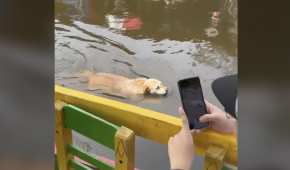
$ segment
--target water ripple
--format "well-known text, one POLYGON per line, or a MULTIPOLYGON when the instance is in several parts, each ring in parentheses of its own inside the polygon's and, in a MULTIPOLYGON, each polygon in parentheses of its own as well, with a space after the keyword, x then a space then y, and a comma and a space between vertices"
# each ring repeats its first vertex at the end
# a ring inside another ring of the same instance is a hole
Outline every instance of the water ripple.
POLYGON ((110 39, 106 37, 101 35, 97 35, 82 28, 75 24, 73 24, 74 27, 80 31, 92 37, 103 40, 103 41, 108 43, 113 46, 122 50, 128 54, 131 55, 137 54, 136 53, 130 50, 122 44, 116 41, 110 39))

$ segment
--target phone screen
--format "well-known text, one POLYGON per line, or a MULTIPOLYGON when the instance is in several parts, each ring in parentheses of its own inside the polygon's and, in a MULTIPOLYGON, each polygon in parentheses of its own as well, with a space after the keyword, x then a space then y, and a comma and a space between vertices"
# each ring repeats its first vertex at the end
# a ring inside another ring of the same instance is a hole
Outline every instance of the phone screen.
POLYGON ((185 79, 178 82, 181 98, 184 110, 186 114, 189 121, 190 129, 199 129, 203 128, 208 127, 208 123, 203 123, 199 122, 199 117, 202 115, 207 113, 206 107, 204 101, 202 90, 199 78, 198 77, 194 77, 194 78, 185 79))

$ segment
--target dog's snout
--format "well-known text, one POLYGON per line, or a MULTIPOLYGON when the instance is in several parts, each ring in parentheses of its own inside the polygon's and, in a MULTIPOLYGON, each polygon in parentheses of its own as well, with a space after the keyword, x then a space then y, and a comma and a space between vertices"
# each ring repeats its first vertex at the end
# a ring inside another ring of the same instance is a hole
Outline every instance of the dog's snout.
POLYGON ((164 95, 165 97, 168 93, 168 89, 166 89, 164 95))

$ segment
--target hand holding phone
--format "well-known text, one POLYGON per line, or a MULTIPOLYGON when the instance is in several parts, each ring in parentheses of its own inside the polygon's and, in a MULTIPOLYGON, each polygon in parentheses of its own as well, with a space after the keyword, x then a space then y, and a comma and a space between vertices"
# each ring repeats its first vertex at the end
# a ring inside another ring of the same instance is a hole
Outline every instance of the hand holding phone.
POLYGON ((208 123, 203 123, 199 121, 200 116, 207 114, 206 106, 205 104, 201 86, 199 77, 195 77, 193 78, 184 79, 179 81, 178 80, 178 85, 181 97, 183 108, 187 116, 189 123, 190 129, 200 129, 208 127, 208 123))

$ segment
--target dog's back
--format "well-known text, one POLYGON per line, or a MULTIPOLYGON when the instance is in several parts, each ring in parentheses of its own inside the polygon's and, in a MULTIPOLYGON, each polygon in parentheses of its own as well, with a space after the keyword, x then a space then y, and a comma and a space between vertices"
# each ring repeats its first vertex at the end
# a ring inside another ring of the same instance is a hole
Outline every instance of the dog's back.
POLYGON ((112 74, 108 73, 95 73, 97 74, 93 74, 89 76, 88 81, 89 79, 89 84, 92 85, 99 85, 113 87, 115 85, 125 81, 128 80, 128 79, 122 76, 112 74))
POLYGON ((94 73, 90 71, 86 71, 80 74, 80 75, 83 79, 84 77, 86 82, 87 81, 88 82, 88 86, 92 88, 93 87, 99 87, 97 86, 107 87, 111 88, 127 80, 130 80, 127 78, 119 75, 115 75, 110 73, 94 73))

